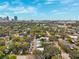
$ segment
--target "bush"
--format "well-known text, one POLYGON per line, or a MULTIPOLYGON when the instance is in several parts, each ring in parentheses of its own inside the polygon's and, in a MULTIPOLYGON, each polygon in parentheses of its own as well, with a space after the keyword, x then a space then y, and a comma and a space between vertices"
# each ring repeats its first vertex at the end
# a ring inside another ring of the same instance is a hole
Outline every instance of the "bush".
POLYGON ((0 59, 4 58, 5 54, 1 51, 0 52, 0 59))
POLYGON ((10 54, 9 56, 8 54, 8 59, 16 59, 16 55, 14 54, 10 54))
POLYGON ((54 55, 56 56, 52 56, 52 59, 64 59, 60 56, 54 55))

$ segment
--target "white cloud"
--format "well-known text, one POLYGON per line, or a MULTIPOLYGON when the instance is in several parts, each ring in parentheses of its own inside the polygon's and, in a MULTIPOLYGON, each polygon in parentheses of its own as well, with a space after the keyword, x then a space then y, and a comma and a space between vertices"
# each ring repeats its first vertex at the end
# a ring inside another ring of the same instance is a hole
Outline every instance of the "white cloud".
POLYGON ((49 5, 47 4, 52 4, 52 2, 47 2, 44 4, 49 5))
POLYGON ((54 1, 56 0, 46 0, 50 2, 54 1))
POLYGON ((15 4, 20 6, 24 4, 20 1, 22 0, 14 0, 10 2, 12 3, 11 4, 15 5, 15 4))
POLYGON ((0 17, 9 16, 10 16, 10 13, 8 12, 2 12, 1 14, 0 12, 0 17))
POLYGON ((17 7, 13 8, 15 7, 10 7, 8 10, 13 12, 14 14, 21 13, 28 13, 33 14, 31 13, 36 13, 36 8, 31 6, 26 7, 26 8, 22 6, 21 7, 19 6, 20 7, 17 7))
POLYGON ((58 10, 53 10, 51 11, 52 15, 64 15, 68 13, 69 12, 58 10))
POLYGON ((51 13, 54 13, 60 11, 58 10, 52 10, 51 13))
POLYGON ((40 12, 39 15, 43 17, 44 16, 46 16, 46 14, 42 12, 40 12))
POLYGON ((58 0, 61 2, 59 3, 65 4, 69 4, 74 2, 76 0, 58 0))
POLYGON ((0 17, 4 17, 4 15, 0 14, 0 17))
POLYGON ((72 6, 79 6, 79 3, 73 3, 72 6))
POLYGON ((9 3, 7 2, 3 2, 5 3, 0 4, 0 9, 7 9, 9 5, 9 3))
POLYGON ((43 5, 40 3, 38 3, 37 6, 39 6, 39 7, 43 5))
POLYGON ((11 11, 16 11, 23 10, 25 8, 23 7, 18 6, 16 7, 11 7, 7 9, 11 11))
MULTIPOLYGON (((8 12, 16 14, 21 13, 36 13, 36 8, 31 6, 25 7, 22 5, 12 6, 14 7, 10 6, 11 5, 7 2, 2 2, 4 3, 0 3, 0 10, 5 10, 5 8, 8 12)), ((18 4, 19 4, 19 3, 21 0, 13 0, 15 1, 10 1, 15 4, 15 3, 18 4), (18 2, 18 1, 19 1, 19 2, 18 2)), ((6 14, 7 14, 7 13, 6 12, 6 14)))
POLYGON ((39 0, 34 0, 32 3, 34 4, 39 2, 39 0))
POLYGON ((36 13, 36 8, 31 6, 30 5, 27 9, 29 13, 36 13))
POLYGON ((26 13, 28 11, 24 10, 22 11, 18 11, 12 12, 15 14, 26 13))
POLYGON ((14 14, 23 13, 28 13, 28 11, 24 9, 23 10, 13 11, 14 14))
POLYGON ((46 0, 45 4, 47 4, 45 5, 51 4, 57 0, 46 0))
POLYGON ((10 7, 11 8, 7 9, 15 14, 20 13, 26 13, 28 11, 23 7, 10 7))

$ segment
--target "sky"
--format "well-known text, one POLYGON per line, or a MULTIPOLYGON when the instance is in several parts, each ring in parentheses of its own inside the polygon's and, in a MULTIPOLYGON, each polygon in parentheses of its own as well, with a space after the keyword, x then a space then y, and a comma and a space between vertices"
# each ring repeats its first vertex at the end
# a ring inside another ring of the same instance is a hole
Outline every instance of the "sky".
POLYGON ((12 18, 14 16, 18 16, 19 20, 32 20, 30 19, 37 20, 79 20, 79 0, 0 0, 0 17, 3 17, 8 16, 12 18))

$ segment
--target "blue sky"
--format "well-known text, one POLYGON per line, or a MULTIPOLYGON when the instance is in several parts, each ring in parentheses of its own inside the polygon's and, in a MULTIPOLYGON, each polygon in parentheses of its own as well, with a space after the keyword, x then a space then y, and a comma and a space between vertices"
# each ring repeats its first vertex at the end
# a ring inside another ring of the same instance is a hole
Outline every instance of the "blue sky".
POLYGON ((17 17, 21 20, 27 20, 31 19, 38 20, 79 20, 79 0, 0 0, 0 16, 4 17, 5 16, 10 16, 12 18, 14 16, 19 16, 17 17))

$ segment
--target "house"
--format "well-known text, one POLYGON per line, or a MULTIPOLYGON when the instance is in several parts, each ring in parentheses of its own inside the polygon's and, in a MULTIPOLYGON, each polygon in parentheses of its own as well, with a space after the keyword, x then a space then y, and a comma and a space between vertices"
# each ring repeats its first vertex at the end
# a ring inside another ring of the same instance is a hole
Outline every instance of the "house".
POLYGON ((16 59, 26 59, 26 56, 23 56, 19 55, 19 57, 18 55, 16 59))
POLYGON ((17 55, 16 59, 36 59, 34 55, 17 55))
POLYGON ((40 47, 41 48, 37 48, 37 50, 44 51, 44 48, 40 47))
POLYGON ((69 35, 70 38, 72 38, 72 42, 76 42, 78 38, 78 36, 73 35, 69 35))

